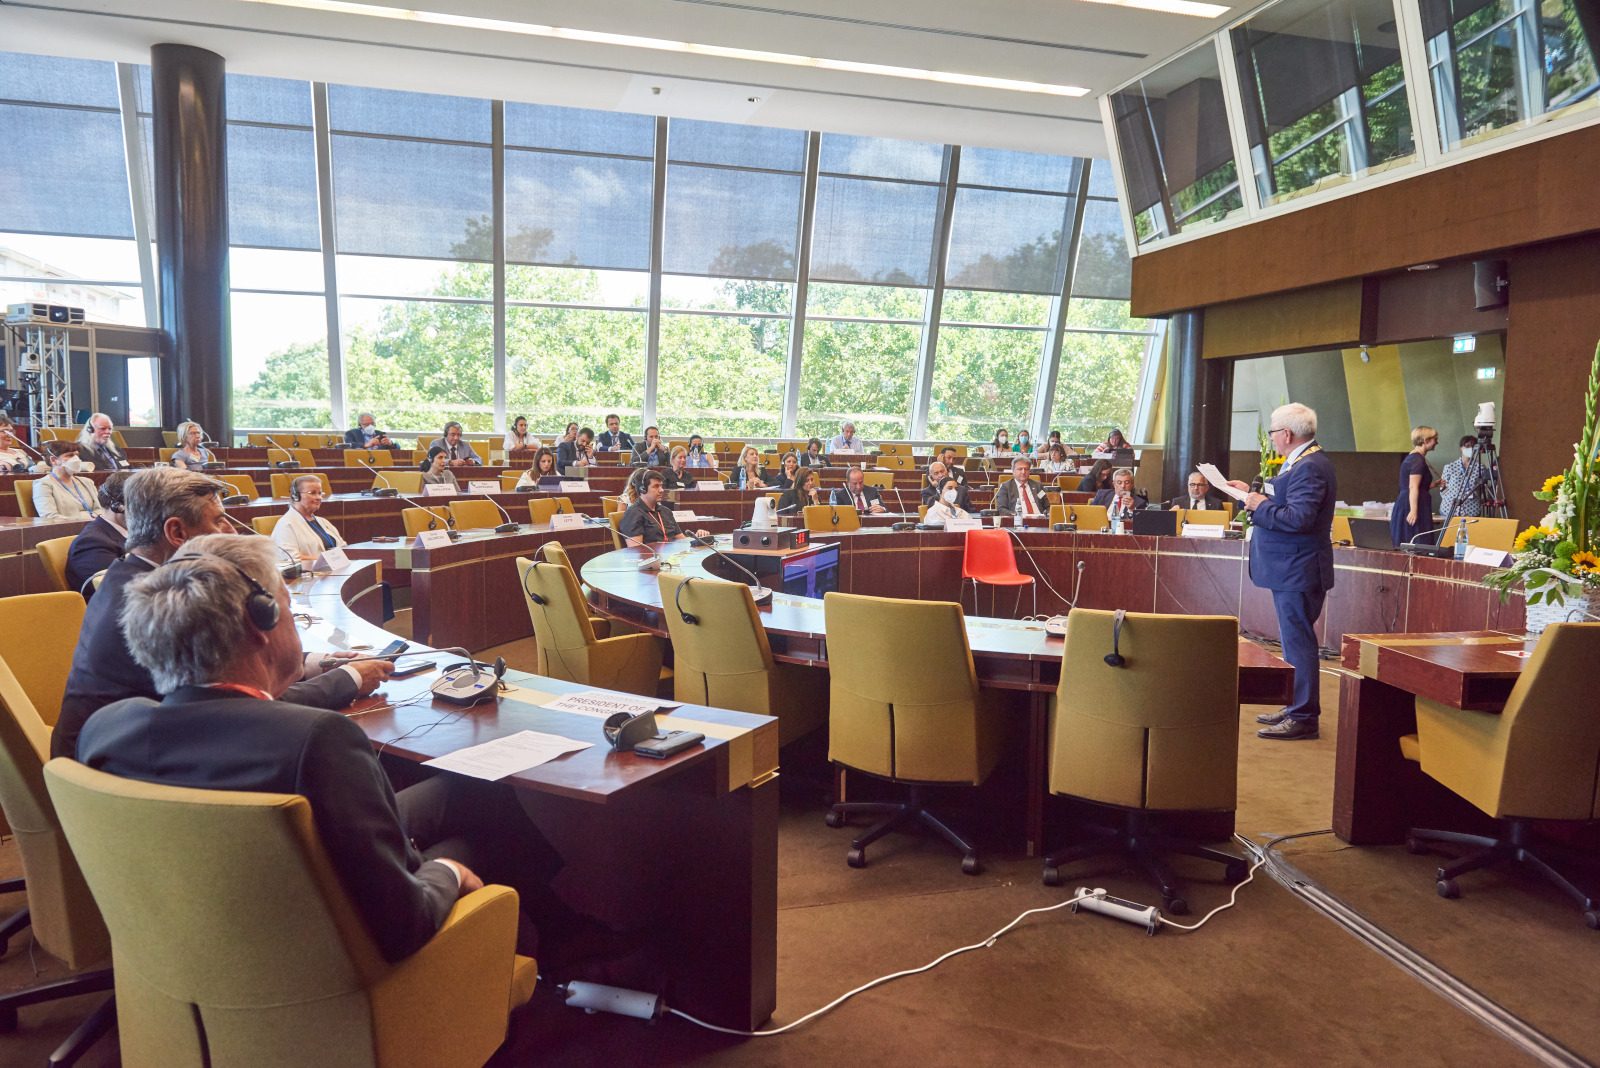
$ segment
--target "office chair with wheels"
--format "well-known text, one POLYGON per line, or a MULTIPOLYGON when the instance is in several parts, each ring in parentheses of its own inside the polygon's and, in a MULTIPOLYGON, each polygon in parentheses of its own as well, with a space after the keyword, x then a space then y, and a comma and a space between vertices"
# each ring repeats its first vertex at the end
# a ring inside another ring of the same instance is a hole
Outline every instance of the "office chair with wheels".
POLYGON ((1600 720, 1594 713, 1594 665, 1600 661, 1600 623, 1559 623, 1546 627, 1500 714, 1457 709, 1419 696, 1415 699, 1418 733, 1401 738, 1402 755, 1419 762, 1423 772, 1501 823, 1502 835, 1494 838, 1440 830, 1410 829, 1406 843, 1413 853, 1426 853, 1432 843, 1472 847, 1470 852, 1437 870, 1437 893, 1446 898, 1460 897, 1459 876, 1505 860, 1529 867, 1577 902, 1590 929, 1600 929, 1600 898, 1591 887, 1596 860, 1553 843, 1535 842, 1534 821, 1589 822, 1600 818, 1600 720), (1589 878, 1583 881, 1556 868, 1590 868, 1589 878))
POLYGON ((1236 807, 1238 716, 1238 625, 1235 617, 1162 615, 1073 609, 1068 615, 1061 669, 1062 684, 1051 699, 1049 789, 1053 794, 1076 797, 1117 811, 1120 827, 1083 826, 1089 839, 1047 856, 1042 876, 1045 885, 1061 885, 1062 866, 1101 855, 1122 855, 1158 883, 1164 909, 1180 916, 1188 911, 1185 888, 1162 856, 1174 852, 1222 864, 1229 882, 1242 880, 1248 867, 1241 858, 1160 832, 1155 821, 1161 812, 1230 811, 1236 807))
POLYGON ((499 509, 493 501, 469 499, 470 500, 452 500, 448 505, 450 514, 455 518, 457 529, 491 529, 500 525, 504 520, 499 509))
MULTIPOLYGON (((3 884, 4 891, 27 890, 28 907, 0 923, 0 946, 29 925, 37 945, 81 974, 0 995, 0 1032, 14 1031, 18 1025, 17 1012, 23 1007, 112 989, 111 939, 46 790, 42 769, 49 755, 51 730, 6 662, 0 659, 0 802, 17 844, 24 875, 23 880, 3 884)), ((114 1002, 108 997, 51 1056, 52 1065, 73 1065, 116 1021, 114 1002)), ((73 592, 21 596, 11 600, 59 599, 64 612, 67 602, 75 599, 80 622, 84 601, 73 592)), ((35 642, 67 645, 68 655, 76 640, 75 631, 36 634, 35 642)))
POLYGON ((850 769, 910 787, 905 803, 846 802, 833 805, 825 820, 830 827, 841 827, 852 814, 878 815, 885 818, 853 840, 846 861, 853 867, 865 867, 867 847, 888 833, 921 824, 963 853, 962 872, 976 875, 981 869, 976 846, 927 809, 927 786, 950 784, 981 785, 996 766, 1004 747, 1006 720, 993 691, 978 688, 960 604, 870 597, 830 592, 823 597, 830 673, 829 759, 850 769), (899 648, 914 651, 914 655, 884 657, 880 643, 891 635, 899 648))
POLYGON ((663 649, 659 637, 646 633, 597 638, 589 621, 587 607, 574 572, 568 567, 518 556, 516 565, 537 643, 538 673, 549 677, 646 696, 655 696, 662 677, 663 649))
POLYGON ((1064 523, 1073 523, 1079 532, 1090 533, 1099 532, 1108 522, 1107 507, 1084 504, 1055 504, 1050 507, 1049 521, 1052 526, 1064 523))
POLYGON ((404 524, 405 536, 408 541, 414 540, 419 533, 429 529, 448 529, 448 509, 444 506, 429 506, 427 507, 409 507, 402 510, 401 515, 404 524))
POLYGON ((13 484, 13 490, 18 501, 21 518, 38 518, 38 513, 35 507, 33 497, 33 485, 39 479, 28 479, 18 478, 13 484))
POLYGON ((68 759, 55 759, 42 774, 107 922, 118 967, 116 998, 122 1063, 130 1068, 195 1068, 232 1065, 442 1066, 472 1068, 482 1065, 504 1040, 509 1012, 528 1001, 536 981, 535 961, 515 954, 518 895, 505 886, 487 886, 457 900, 436 934, 411 956, 391 964, 383 958, 341 884, 317 834, 310 806, 301 796, 182 788, 110 776, 68 759))
POLYGON ((749 585, 661 572, 657 575, 663 611, 674 653, 674 700, 777 717, 780 747, 825 724, 828 710, 828 677, 825 672, 775 661, 749 585))
POLYGON ((817 533, 850 532, 860 529, 860 516, 854 505, 826 505, 805 505, 801 512, 805 526, 809 531, 817 533))
MULTIPOLYGON (((540 554, 549 562, 567 568, 578 581, 580 591, 586 598, 589 592, 571 561, 563 546, 557 541, 551 541, 543 544, 539 549, 540 554)), ((611 636, 613 632, 612 621, 605 617, 596 615, 591 612, 588 616, 592 632, 597 639, 604 639, 611 636)))
POLYGON ((548 523, 553 515, 560 514, 574 514, 575 510, 569 497, 540 497, 529 500, 529 509, 530 521, 536 525, 548 523))

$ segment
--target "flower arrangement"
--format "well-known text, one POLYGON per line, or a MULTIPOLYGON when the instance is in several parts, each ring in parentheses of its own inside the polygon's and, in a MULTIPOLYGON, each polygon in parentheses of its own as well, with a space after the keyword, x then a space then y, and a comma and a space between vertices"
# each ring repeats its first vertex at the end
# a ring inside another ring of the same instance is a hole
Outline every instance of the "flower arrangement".
POLYGON ((1600 345, 1596 348, 1586 395, 1586 417, 1581 438, 1574 448, 1574 459, 1570 469, 1549 478, 1533 497, 1552 504, 1549 512, 1540 523, 1521 532, 1515 540, 1512 566, 1485 575, 1484 585, 1500 589, 1503 602, 1519 584, 1526 592, 1528 604, 1563 605, 1568 597, 1579 598, 1600 588, 1600 559, 1595 550, 1600 547, 1600 461, 1596 460, 1597 426, 1600 422, 1600 345))

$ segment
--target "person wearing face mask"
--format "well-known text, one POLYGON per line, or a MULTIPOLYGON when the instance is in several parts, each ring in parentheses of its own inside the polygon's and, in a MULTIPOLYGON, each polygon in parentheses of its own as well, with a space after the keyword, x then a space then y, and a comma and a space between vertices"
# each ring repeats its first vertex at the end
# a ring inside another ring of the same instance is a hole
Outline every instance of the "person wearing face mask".
POLYGON ((1478 517, 1482 515, 1482 489, 1487 479, 1487 471, 1480 462, 1470 463, 1477 441, 1476 437, 1466 434, 1458 443, 1459 457, 1444 466, 1441 477, 1443 484, 1441 499, 1442 514, 1449 517, 1478 517))
POLYGON ((952 468, 943 461, 935 460, 930 465, 927 479, 922 489, 922 503, 930 507, 943 498, 943 494, 953 488, 957 495, 955 505, 966 512, 975 511, 969 496, 966 482, 964 478, 959 477, 959 468, 952 468))
POLYGON ((33 504, 39 518, 45 520, 89 520, 101 513, 96 488, 91 480, 78 474, 82 465, 77 444, 71 441, 53 440, 45 443, 44 451, 50 465, 49 474, 35 481, 33 487, 33 504))
POLYGON ((1030 433, 1025 429, 1019 431, 1015 448, 1015 451, 1020 454, 1032 456, 1033 452, 1030 433))
POLYGON ((952 479, 945 477, 937 488, 938 497, 929 507, 922 521, 923 524, 943 526, 951 519, 957 517, 970 517, 970 511, 961 507, 959 502, 964 491, 952 479))
POLYGON ((1010 443, 1008 430, 1003 427, 998 429, 990 445, 989 451, 991 456, 997 456, 1003 454, 1008 454, 1013 451, 1010 443))

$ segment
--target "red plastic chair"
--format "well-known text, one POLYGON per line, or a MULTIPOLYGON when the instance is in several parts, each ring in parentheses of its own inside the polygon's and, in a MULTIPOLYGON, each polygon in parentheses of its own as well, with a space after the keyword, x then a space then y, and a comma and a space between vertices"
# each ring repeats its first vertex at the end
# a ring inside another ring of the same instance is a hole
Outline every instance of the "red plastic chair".
POLYGON ((1020 607, 1020 586, 1032 586, 1034 614, 1037 615, 1037 585, 1033 576, 1023 574, 1018 571, 1010 534, 1003 529, 970 529, 966 531, 962 571, 962 579, 973 583, 975 613, 977 608, 977 587, 979 583, 1000 586, 1015 586, 1019 588, 1015 610, 1020 607))

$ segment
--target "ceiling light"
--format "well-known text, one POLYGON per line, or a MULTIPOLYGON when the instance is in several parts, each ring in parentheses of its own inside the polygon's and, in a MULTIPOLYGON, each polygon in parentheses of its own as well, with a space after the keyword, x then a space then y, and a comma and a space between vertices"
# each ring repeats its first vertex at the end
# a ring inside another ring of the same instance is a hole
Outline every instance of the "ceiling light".
MULTIPOLYGON (((1083 97, 1089 90, 1079 87, 815 57, 670 40, 425 11, 337 0, 244 0, 250 2, 328 12, 577 41, 855 73, 860 73, 967 86, 1071 97, 1083 97)), ((1159 4, 1208 9, 1213 6, 1181 0, 1141 0, 1140 6, 1159 4)))
POLYGON ((1230 10, 1229 6, 1199 2, 1192 0, 1087 0, 1091 2, 1175 14, 1186 15, 1204 18, 1214 18, 1230 10))

